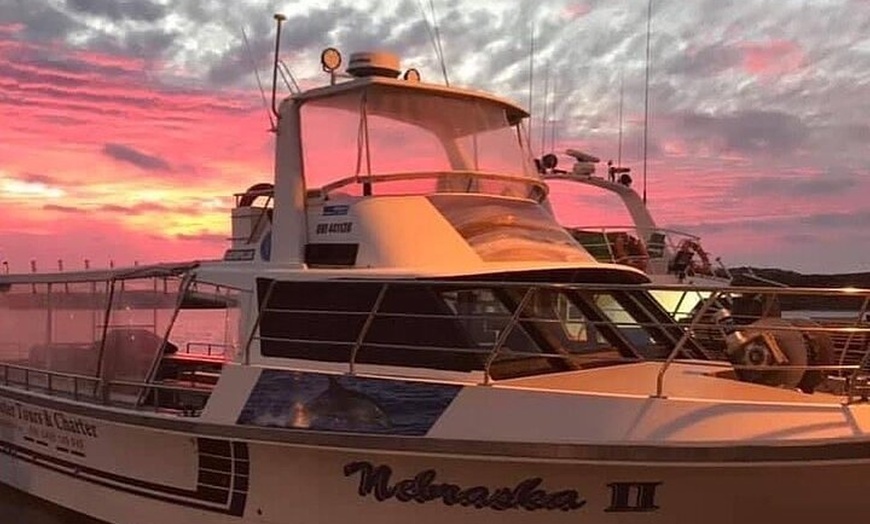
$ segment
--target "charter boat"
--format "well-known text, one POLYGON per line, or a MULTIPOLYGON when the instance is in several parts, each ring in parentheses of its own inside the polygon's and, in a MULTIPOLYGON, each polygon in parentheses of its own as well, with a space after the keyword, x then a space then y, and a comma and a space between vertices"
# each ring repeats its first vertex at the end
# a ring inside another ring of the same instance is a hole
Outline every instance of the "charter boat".
POLYGON ((569 231, 582 245, 600 261, 627 264, 638 268, 650 275, 653 281, 664 284, 681 283, 704 285, 728 284, 731 280, 731 275, 718 257, 713 257, 702 247, 700 237, 694 234, 658 226, 644 201, 632 186, 631 168, 607 163, 607 178, 595 174, 599 158, 575 149, 568 149, 564 153, 575 160, 570 170, 558 169, 558 157, 552 152, 537 162, 545 180, 568 181, 614 194, 619 198, 632 223, 624 225, 567 224, 569 231))
MULTIPOLYGON (((631 222, 627 224, 612 221, 598 224, 583 221, 588 214, 581 209, 565 227, 582 246, 599 261, 629 265, 647 273, 654 284, 686 284, 703 288, 725 286, 733 282, 731 273, 718 256, 714 257, 703 247, 699 236, 686 232, 658 226, 644 200, 632 186, 631 168, 607 162, 607 178, 595 174, 600 158, 576 149, 566 149, 565 155, 574 161, 570 169, 559 169, 559 157, 553 152, 534 160, 545 181, 568 182, 570 189, 583 188, 592 190, 579 196, 596 200, 607 194, 615 195, 622 207, 607 215, 627 216, 631 222)), ((710 293, 698 292, 678 293, 659 290, 654 294, 668 310, 677 315, 688 315, 710 293)), ((778 285, 768 280, 767 285, 778 285)))
POLYGON ((708 314, 724 293, 716 288, 691 318, 675 319, 652 297, 648 275, 631 266, 599 262, 560 226, 545 207, 547 187, 533 166, 522 127, 526 111, 506 100, 475 91, 425 83, 411 69, 401 76, 397 57, 381 53, 355 53, 340 75, 341 54, 330 48, 321 57, 331 82, 272 103, 276 119, 275 178, 236 195, 230 246, 221 260, 81 271, 0 276, 0 481, 46 501, 113 524, 376 522, 671 524, 703 519, 707 523, 814 523, 831 515, 858 516, 870 510, 862 482, 870 473, 870 407, 867 403, 867 290, 728 289, 741 300, 708 314), (832 325, 789 318, 790 310, 823 302, 856 315, 832 325))

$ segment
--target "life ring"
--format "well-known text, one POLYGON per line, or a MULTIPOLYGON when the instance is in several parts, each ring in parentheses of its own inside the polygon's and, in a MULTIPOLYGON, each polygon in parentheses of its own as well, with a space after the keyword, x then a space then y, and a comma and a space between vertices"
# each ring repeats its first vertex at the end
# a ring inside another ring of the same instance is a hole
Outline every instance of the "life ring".
POLYGON ((627 233, 621 233, 616 236, 613 246, 614 261, 619 264, 628 265, 645 272, 647 269, 649 261, 649 255, 645 245, 640 239, 627 233))
POLYGON ((692 274, 709 275, 714 274, 709 256, 696 240, 690 239, 685 239, 680 242, 677 250, 678 254, 685 253, 690 259, 690 263, 688 268, 692 274))

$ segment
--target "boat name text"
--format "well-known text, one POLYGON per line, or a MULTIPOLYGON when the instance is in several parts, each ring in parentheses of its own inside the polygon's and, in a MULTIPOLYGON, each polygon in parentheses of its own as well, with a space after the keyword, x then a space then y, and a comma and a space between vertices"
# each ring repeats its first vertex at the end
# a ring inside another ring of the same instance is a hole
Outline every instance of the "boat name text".
POLYGON ((27 423, 57 429, 64 432, 77 434, 95 438, 98 437, 96 425, 85 422, 83 419, 67 415, 61 412, 27 407, 18 403, 11 403, 4 401, 0 401, 0 414, 10 418, 14 418, 27 423))
POLYGON ((415 502, 422 503, 439 500, 447 506, 457 505, 481 509, 488 508, 499 511, 512 509, 573 511, 583 507, 587 502, 574 490, 565 490, 548 492, 540 488, 544 479, 537 477, 523 480, 514 487, 502 487, 492 488, 484 486, 462 487, 458 485, 436 481, 437 473, 433 468, 419 472, 412 478, 403 479, 391 484, 392 471, 389 466, 360 461, 348 463, 344 467, 345 476, 360 475, 358 493, 362 498, 371 494, 380 502, 393 498, 401 502, 415 502))

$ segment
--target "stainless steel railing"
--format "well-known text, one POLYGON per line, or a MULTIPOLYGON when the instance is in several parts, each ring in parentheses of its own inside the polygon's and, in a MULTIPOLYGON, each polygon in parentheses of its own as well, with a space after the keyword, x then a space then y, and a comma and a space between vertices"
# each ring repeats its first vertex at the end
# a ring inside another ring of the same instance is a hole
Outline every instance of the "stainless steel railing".
MULTIPOLYGON (((631 341, 641 359, 662 361, 651 395, 662 396, 668 370, 678 358, 723 358, 724 331, 713 318, 714 312, 739 299, 759 305, 754 313, 736 310, 733 315, 745 328, 760 318, 788 316, 795 308, 817 303, 823 306, 849 307, 850 317, 834 323, 814 316, 814 323, 777 327, 775 331, 799 333, 803 336, 822 335, 830 339, 836 354, 835 360, 801 366, 744 366, 732 364, 733 369, 751 369, 759 372, 804 369, 842 377, 847 386, 843 393, 850 401, 862 391, 862 378, 870 364, 870 324, 867 319, 870 290, 763 287, 709 287, 597 284, 561 284, 512 282, 420 280, 354 281, 375 286, 369 308, 306 309, 303 305, 289 308, 272 307, 270 298, 282 283, 273 280, 265 289, 256 321, 245 348, 246 355, 251 355, 253 341, 262 344, 286 343, 332 351, 338 348, 345 352, 349 374, 357 373, 363 356, 374 348, 405 352, 435 352, 447 359, 476 354, 481 357, 478 371, 482 373, 482 384, 490 384, 494 379, 493 367, 506 358, 535 358, 566 361, 582 368, 585 358, 612 348, 616 341, 631 341), (400 331, 404 317, 435 323, 448 320, 469 331, 488 323, 493 327, 490 340, 475 339, 476 344, 462 347, 433 343, 408 332, 402 340, 384 341, 373 335, 374 326, 390 322, 400 331), (404 286, 427 287, 434 295, 467 291, 488 293, 491 307, 479 296, 469 310, 453 304, 454 310, 434 313, 405 313, 384 310, 391 293, 404 286), (274 314, 282 314, 292 318, 303 316, 315 324, 319 319, 344 318, 360 328, 347 336, 270 335, 258 332, 263 318, 274 314), (597 340, 585 347, 545 348, 529 343, 528 347, 516 347, 517 340, 533 341, 528 332, 555 326, 567 333, 572 325, 583 333, 610 332, 610 341, 597 340), (642 296, 652 290, 700 297, 687 319, 677 319, 661 310, 655 313, 642 296), (506 302, 495 296, 499 290, 513 292, 515 300, 506 302), (574 295, 586 298, 581 311, 567 298, 574 295), (653 354, 651 347, 668 350, 662 354, 653 354), (508 344, 513 333, 525 334, 515 338, 508 344), (575 319, 565 312, 572 308, 575 319), (570 307, 560 309, 562 300, 570 307), (548 303, 541 308, 541 299, 548 303)), ((630 358, 624 354, 615 360, 630 358)))
POLYGON ((27 391, 39 391, 49 395, 70 398, 76 401, 85 401, 103 405, 119 405, 140 410, 160 411, 160 393, 184 394, 197 399, 197 404, 177 411, 185 416, 198 416, 210 394, 210 389, 199 386, 125 380, 105 380, 99 377, 42 369, 16 364, 0 363, 0 384, 7 387, 19 387, 27 391), (138 401, 122 400, 112 393, 123 388, 154 392, 151 396, 151 403, 138 403, 139 394, 131 396, 138 401), (62 387, 63 383, 70 384, 70 387, 62 387))
MULTIPOLYGON (((650 386, 650 396, 663 396, 667 373, 678 359, 725 359, 725 330, 713 314, 725 307, 731 308, 735 324, 746 329, 762 318, 788 318, 799 309, 814 305, 849 313, 832 321, 828 313, 798 315, 814 321, 777 326, 775 331, 797 333, 803 338, 821 337, 830 343, 834 357, 804 365, 745 366, 738 362, 730 364, 734 370, 749 369, 761 373, 794 369, 823 373, 848 402, 870 396, 867 377, 870 364, 870 290, 763 287, 703 287, 614 284, 558 284, 554 283, 454 280, 335 280, 324 284, 335 287, 349 283, 370 286, 370 300, 358 307, 315 308, 301 301, 290 307, 276 302, 293 282, 273 280, 261 288, 260 305, 244 348, 245 362, 250 363, 255 352, 269 345, 306 348, 308 360, 325 358, 327 351, 341 350, 331 355, 347 365, 348 373, 356 374, 374 350, 388 359, 403 356, 385 364, 408 368, 423 355, 435 355, 440 362, 467 361, 484 385, 504 378, 504 370, 526 359, 576 368, 608 358, 615 362, 642 360, 661 362, 655 383, 650 386), (684 319, 669 315, 648 293, 652 291, 672 293, 698 300, 684 319), (427 310, 415 306, 401 309, 396 297, 411 288, 424 289, 433 306, 427 310), (335 332, 305 331, 307 323, 351 326, 335 332), (265 319, 269 325, 290 325, 293 329, 271 333, 262 327, 265 319), (274 322, 282 314, 294 322, 274 322)), ((205 387, 130 381, 106 381, 94 376, 60 372, 12 362, 0 363, 0 379, 4 386, 33 389, 99 403, 112 403, 120 390, 183 392, 199 398, 208 394, 205 387)))

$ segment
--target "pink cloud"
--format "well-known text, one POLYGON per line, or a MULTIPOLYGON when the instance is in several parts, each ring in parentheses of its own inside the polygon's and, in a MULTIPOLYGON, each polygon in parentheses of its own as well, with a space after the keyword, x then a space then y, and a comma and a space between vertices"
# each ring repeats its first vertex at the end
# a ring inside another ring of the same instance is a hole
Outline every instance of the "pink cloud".
POLYGON ((796 42, 787 40, 771 40, 760 42, 747 42, 740 44, 738 48, 742 55, 742 66, 747 72, 759 76, 777 76, 792 73, 801 69, 804 65, 806 57, 804 51, 796 42))
MULTIPOLYGON (((12 188, 24 188, 16 195, 0 191, 0 205, 4 210, 4 226, 0 230, 0 259, 8 258, 13 269, 26 270, 30 258, 38 259, 40 268, 50 269, 60 257, 68 268, 80 267, 86 257, 96 266, 133 263, 220 257, 229 231, 229 196, 257 182, 272 180, 273 136, 265 131, 268 123, 257 92, 183 89, 161 86, 142 72, 150 67, 138 59, 92 52, 73 51, 51 45, 27 45, 10 38, 17 26, 0 27, 0 124, 0 181, 13 180, 12 188), (105 144, 118 144, 168 165, 170 169, 152 171, 105 154, 105 144), (41 178, 46 188, 39 193, 34 189, 41 178)), ((704 140, 690 135, 662 115, 653 115, 653 141, 659 148, 650 155, 649 203, 660 224, 705 234, 705 246, 731 264, 792 249, 780 230, 765 229, 766 217, 792 223, 792 229, 800 229, 799 214, 820 214, 828 210, 866 209, 860 188, 847 194, 780 197, 775 188, 739 194, 740 185, 770 176, 772 169, 704 140)), ((805 60, 803 51, 792 41, 771 41, 740 44, 743 69, 757 76, 773 76, 798 70, 805 60)), ((566 222, 604 224, 629 221, 626 217, 611 217, 613 202, 578 199, 554 186, 554 199, 565 208, 558 213, 566 222)), ((571 144, 567 139, 556 148, 576 147, 601 157, 600 175, 608 158, 616 159, 617 146, 613 135, 593 134, 571 144)), ((641 164, 638 151, 640 118, 633 118, 634 141, 627 131, 622 163, 632 167, 636 189, 641 190, 641 164)), ((576 2, 564 10, 567 17, 584 16, 591 8, 587 2, 576 2)), ((324 125, 305 138, 317 141, 332 131, 324 125)), ((819 177, 820 173, 795 173, 801 180, 819 177)), ((323 165, 331 176, 335 164, 323 165)))
POLYGON ((575 2, 568 5, 563 8, 562 13, 563 18, 570 19, 575 19, 580 18, 592 11, 592 6, 586 2, 575 2))
POLYGON ((258 93, 235 91, 214 92, 162 87, 144 74, 142 60, 91 52, 78 52, 48 44, 25 44, 7 37, 14 30, 0 27, 0 123, 4 139, 0 144, 0 203, 6 217, 0 236, 0 258, 9 260, 13 269, 24 270, 33 258, 43 267, 52 266, 57 258, 66 259, 70 268, 85 257, 104 267, 110 258, 121 264, 221 256, 229 229, 231 194, 271 176, 272 140, 258 93))

